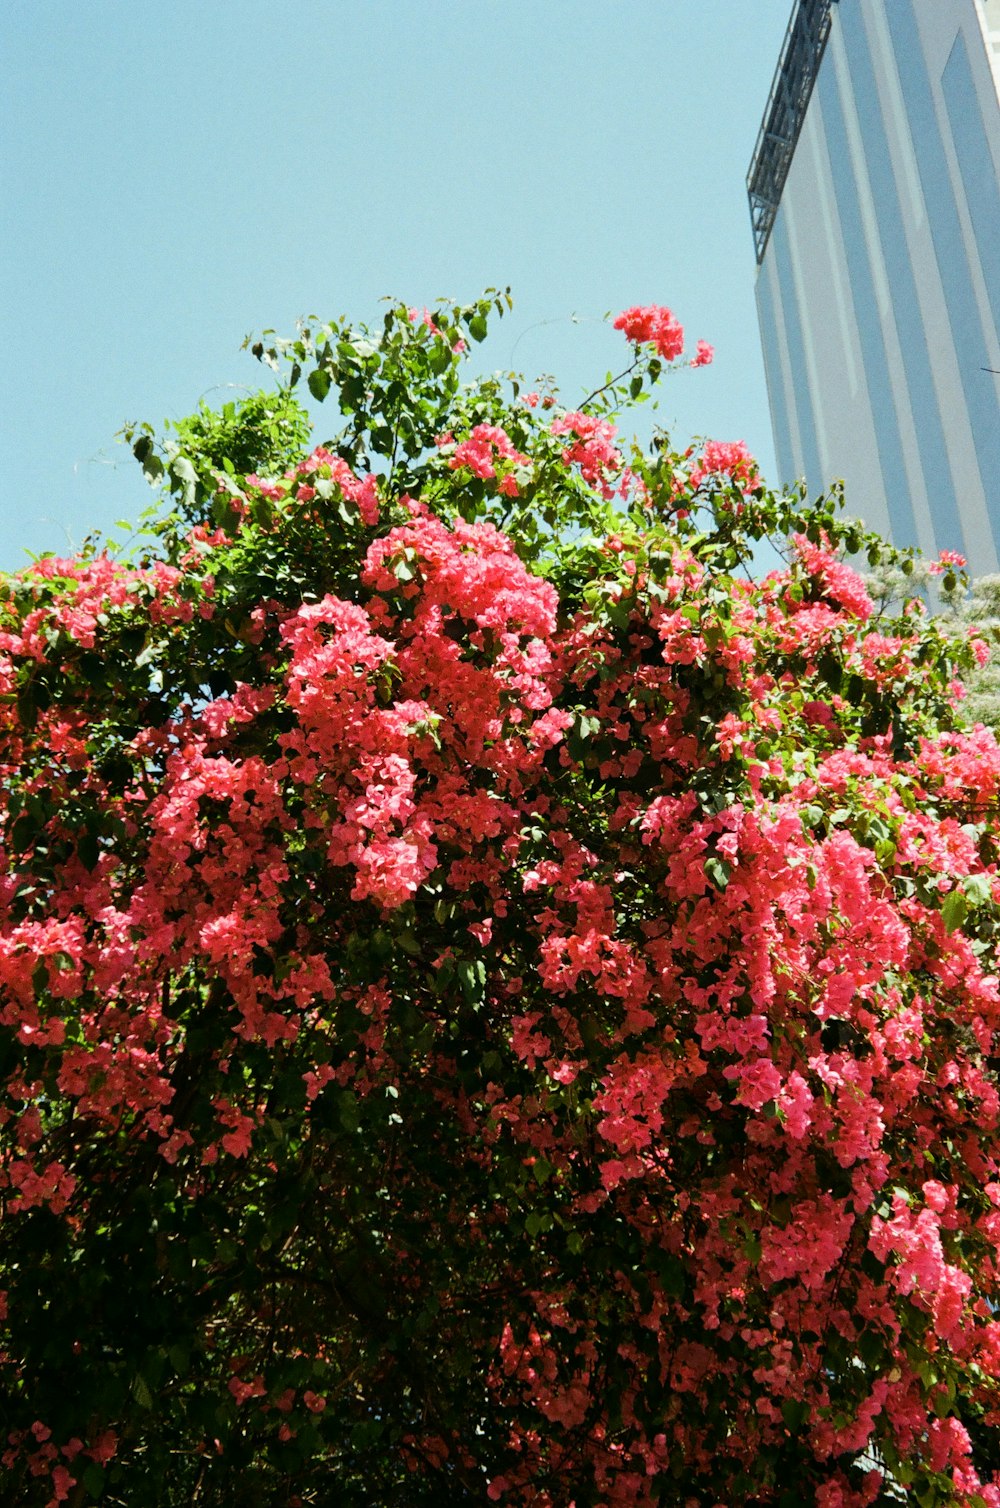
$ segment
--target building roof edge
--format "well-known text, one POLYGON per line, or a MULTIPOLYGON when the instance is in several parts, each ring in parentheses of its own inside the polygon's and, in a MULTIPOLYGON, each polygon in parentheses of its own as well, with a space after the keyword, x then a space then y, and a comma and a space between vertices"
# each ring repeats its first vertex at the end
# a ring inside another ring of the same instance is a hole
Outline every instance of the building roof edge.
POLYGON ((832 6, 839 0, 795 0, 783 43, 747 178, 747 186, 757 263, 762 262, 832 23, 832 6))

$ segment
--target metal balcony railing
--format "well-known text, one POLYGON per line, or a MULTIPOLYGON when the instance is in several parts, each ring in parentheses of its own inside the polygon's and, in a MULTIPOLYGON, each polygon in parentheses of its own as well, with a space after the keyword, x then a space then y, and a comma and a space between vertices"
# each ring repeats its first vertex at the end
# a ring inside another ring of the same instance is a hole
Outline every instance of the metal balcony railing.
POLYGON ((747 179, 747 185, 757 262, 762 261, 832 23, 832 6, 838 0, 797 0, 785 36, 747 179))

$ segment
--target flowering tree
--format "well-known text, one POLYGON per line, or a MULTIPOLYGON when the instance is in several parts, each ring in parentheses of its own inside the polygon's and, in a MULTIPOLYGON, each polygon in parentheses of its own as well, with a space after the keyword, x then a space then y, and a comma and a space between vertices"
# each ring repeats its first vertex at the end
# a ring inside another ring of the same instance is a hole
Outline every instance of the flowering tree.
POLYGON ((666 309, 630 309, 616 321, 634 352, 628 370, 574 410, 505 378, 460 382, 463 355, 502 298, 463 307, 390 308, 381 331, 315 324, 254 349, 288 378, 276 398, 186 422, 168 445, 134 434, 137 455, 173 498, 144 557, 45 558, 3 583, 0 605, 0 1445, 4 1502, 57 1505, 507 1504, 511 1506, 997 1504, 1000 1196, 997 973, 1000 750, 991 733, 959 724, 953 678, 982 649, 974 633, 953 641, 913 603, 880 615, 840 553, 882 548, 827 503, 771 495, 742 444, 625 453, 614 416, 683 356, 683 332, 666 309), (342 433, 310 452, 293 388, 338 403, 342 433), (761 538, 787 543, 785 566, 756 581, 745 567, 761 538))

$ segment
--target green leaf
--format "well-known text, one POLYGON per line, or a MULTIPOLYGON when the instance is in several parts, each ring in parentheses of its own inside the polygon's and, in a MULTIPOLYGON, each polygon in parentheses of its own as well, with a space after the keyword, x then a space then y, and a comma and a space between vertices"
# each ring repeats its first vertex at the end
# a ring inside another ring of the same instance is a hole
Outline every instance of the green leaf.
POLYGON ((186 1345, 178 1343, 169 1348, 168 1355, 171 1363, 177 1376, 182 1377, 186 1376, 190 1363, 190 1348, 186 1345))
POLYGON ((431 370, 434 375, 441 375, 451 364, 453 360, 453 354, 444 342, 436 341, 429 354, 428 361, 431 370))
POLYGON ((86 828, 80 834, 77 840, 77 853, 81 861, 89 871, 93 871, 98 861, 100 850, 97 836, 91 828, 86 828))
POLYGON ((781 1403, 781 1412, 785 1425, 793 1435, 797 1435, 808 1416, 809 1411, 807 1403, 802 1400, 788 1398, 781 1403))
POLYGON ((482 959, 460 961, 456 968, 456 976, 466 1001, 473 1006, 480 1004, 484 998, 486 981, 486 966, 482 959))
POLYGON ((96 1500, 102 1495, 105 1482, 105 1474, 103 1469, 95 1463, 91 1463, 82 1471, 81 1482, 89 1496, 96 1500))
POLYGON ((895 860, 897 853, 897 846, 893 838, 887 837, 878 840, 875 845, 875 855, 880 867, 884 869, 889 867, 895 860))
POLYGON ((354 1093, 347 1089, 342 1089, 339 1095, 338 1112, 342 1128, 349 1133, 354 1133, 360 1128, 360 1117, 358 1101, 354 1093))
POLYGON ((675 1256, 667 1255, 660 1263, 660 1277, 664 1291, 672 1297, 680 1299, 684 1297, 686 1290, 686 1272, 684 1264, 681 1259, 675 1256))
POLYGON ((331 387, 331 376, 327 369, 322 367, 317 367, 308 376, 307 383, 310 393, 319 402, 324 401, 331 387))
POLYGON ((949 933, 953 933, 961 927, 968 914, 969 906, 965 896, 960 889, 954 889, 947 896, 941 909, 941 914, 946 929, 949 933))
POLYGON ((193 484, 197 482, 198 476, 196 469, 188 457, 179 454, 171 461, 171 470, 174 476, 185 482, 193 484))
POLYGON ((970 905, 974 908, 991 902, 993 897, 991 877, 984 873, 966 876, 962 881, 962 890, 970 905))

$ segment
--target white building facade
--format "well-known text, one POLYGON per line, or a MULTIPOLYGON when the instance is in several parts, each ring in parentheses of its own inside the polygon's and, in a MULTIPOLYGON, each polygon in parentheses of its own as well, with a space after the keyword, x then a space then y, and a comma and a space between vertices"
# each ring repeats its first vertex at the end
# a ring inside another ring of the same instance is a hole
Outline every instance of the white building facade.
POLYGON ((843 478, 848 511, 903 545, 916 544, 933 557, 944 547, 964 554, 974 574, 1000 570, 1000 0, 796 0, 748 180, 758 265, 756 291, 780 481, 805 478, 812 495, 843 478))

